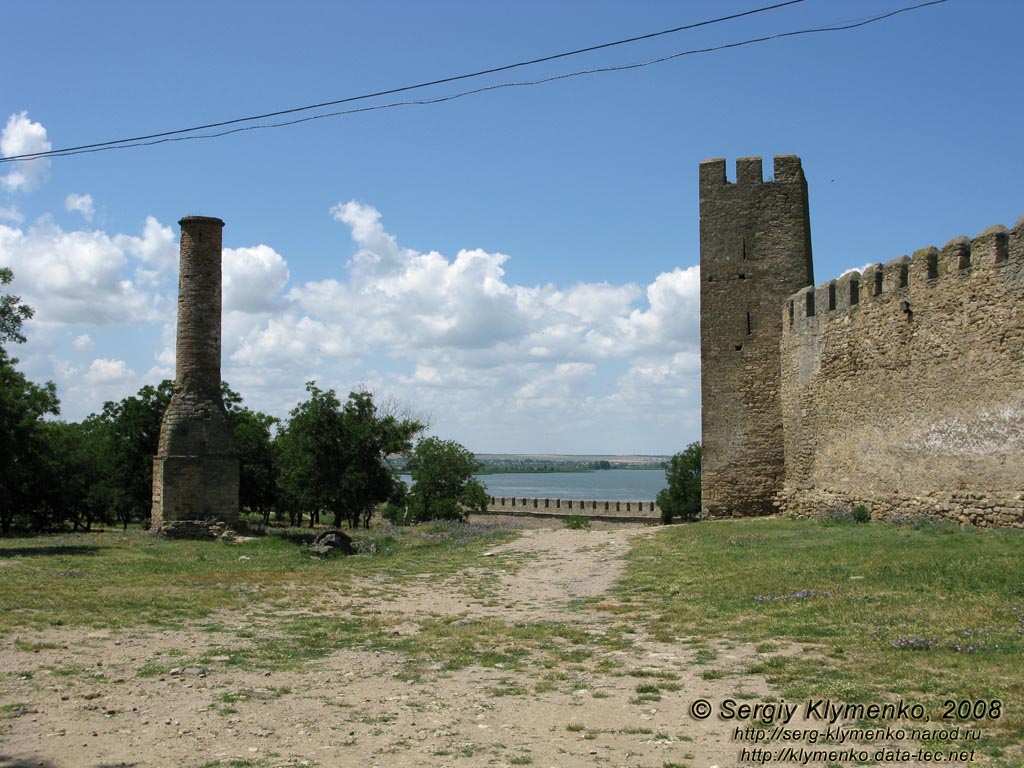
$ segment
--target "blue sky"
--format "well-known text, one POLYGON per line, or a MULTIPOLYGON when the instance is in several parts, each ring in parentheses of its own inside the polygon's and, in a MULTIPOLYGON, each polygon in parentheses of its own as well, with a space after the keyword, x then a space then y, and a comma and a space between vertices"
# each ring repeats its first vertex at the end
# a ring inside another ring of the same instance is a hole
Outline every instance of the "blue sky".
MULTIPOLYGON (((363 385, 430 418, 433 432, 480 452, 673 453, 699 437, 698 242, 697 166, 708 157, 749 155, 800 154, 809 179, 816 282, 999 223, 1011 226, 1024 211, 1019 40, 1024 4, 1011 0, 952 0, 853 30, 787 38, 615 72, 482 93, 439 104, 401 107, 224 137, 0 166, 0 264, 15 269, 14 290, 38 312, 17 355, 27 376, 57 382, 65 419, 76 420, 173 373, 178 218, 192 213, 225 219, 224 378, 254 407, 282 417, 303 397, 306 379, 345 392, 363 385)), ((744 11, 769 2, 611 2, 271 2, 86 3, 7 0, 0 58, 0 151, 5 156, 157 132, 331 100, 484 69, 744 11)), ((913 4, 910 0, 808 0, 785 9, 414 93, 430 99, 476 87, 649 60, 682 51, 864 18, 913 4)))

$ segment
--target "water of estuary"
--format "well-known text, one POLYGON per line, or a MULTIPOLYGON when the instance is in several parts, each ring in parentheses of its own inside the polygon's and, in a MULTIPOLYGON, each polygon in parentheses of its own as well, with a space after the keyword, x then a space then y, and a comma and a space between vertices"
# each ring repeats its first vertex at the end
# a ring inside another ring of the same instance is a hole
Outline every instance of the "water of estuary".
MULTIPOLYGON (((546 498, 623 501, 654 501, 658 492, 667 486, 664 469, 640 470, 623 470, 611 469, 587 472, 502 473, 477 476, 491 496, 502 497, 546 498)), ((409 485, 412 481, 407 474, 401 477, 409 485)))

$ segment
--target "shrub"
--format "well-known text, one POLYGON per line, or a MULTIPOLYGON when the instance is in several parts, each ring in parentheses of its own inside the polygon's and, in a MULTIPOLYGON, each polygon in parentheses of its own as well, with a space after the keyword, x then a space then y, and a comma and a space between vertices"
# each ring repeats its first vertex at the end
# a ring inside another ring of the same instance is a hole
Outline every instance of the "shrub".
POLYGON ((870 522, 870 514, 866 506, 862 505, 857 505, 851 509, 840 507, 833 507, 826 510, 819 515, 819 520, 826 524, 860 524, 870 522))
POLYGON ((658 493, 657 502, 661 512, 661 523, 670 525, 676 517, 687 522, 698 520, 701 510, 701 443, 694 442, 683 451, 673 456, 666 471, 667 487, 658 493))
POLYGON ((568 529, 589 529, 591 526, 591 522, 589 518, 583 515, 569 515, 564 520, 564 526, 568 529))

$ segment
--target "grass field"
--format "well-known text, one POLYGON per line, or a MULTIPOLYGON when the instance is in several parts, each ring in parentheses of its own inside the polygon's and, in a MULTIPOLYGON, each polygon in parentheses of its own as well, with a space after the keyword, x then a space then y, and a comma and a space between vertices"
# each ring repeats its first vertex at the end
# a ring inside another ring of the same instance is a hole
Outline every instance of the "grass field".
POLYGON ((605 609, 642 621, 656 637, 700 645, 717 636, 756 642, 766 647, 781 640, 797 642, 813 652, 773 658, 769 664, 751 664, 747 672, 765 675, 790 700, 824 697, 843 702, 878 702, 896 698, 923 703, 932 722, 958 724, 975 721, 948 714, 963 702, 999 702, 999 718, 981 718, 982 744, 992 757, 1024 741, 1024 531, 966 529, 928 522, 900 526, 877 523, 862 525, 780 520, 748 520, 719 525, 677 526, 633 549, 627 577, 605 609))
MULTIPOLYGON (((466 622, 425 622, 414 639, 394 631, 401 618, 359 611, 338 618, 317 599, 326 590, 381 600, 416 579, 465 573, 465 587, 486 600, 490 582, 474 574, 484 552, 516 534, 485 525, 438 525, 356 532, 358 556, 320 560, 302 546, 305 533, 269 535, 238 544, 165 541, 137 532, 0 539, 0 638, 16 636, 19 649, 29 648, 34 629, 155 627, 173 629, 198 622, 222 632, 218 617, 242 610, 254 629, 237 635, 249 650, 236 654, 229 645, 211 652, 234 663, 293 669, 336 649, 356 647, 397 652, 408 661, 397 673, 415 679, 426 661, 452 670, 472 665, 537 671, 536 687, 557 681, 559 670, 607 649, 628 649, 637 628, 655 640, 697 648, 705 679, 737 674, 762 675, 789 701, 824 698, 846 703, 900 700, 922 703, 933 723, 977 724, 983 735, 972 744, 998 765, 1012 765, 1024 735, 1024 532, 963 529, 950 525, 830 524, 772 519, 675 526, 636 540, 624 577, 610 594, 580 602, 577 608, 600 611, 611 619, 613 630, 594 637, 570 622, 507 622, 495 617, 466 622), (804 652, 754 660, 740 672, 717 664, 717 648, 722 641, 754 643, 764 652, 782 643, 799 644, 804 652), (988 717, 974 718, 976 702, 984 702, 988 717), (962 702, 970 702, 971 714, 956 711, 962 702)), ((490 570, 515 571, 527 562, 501 556, 486 559, 490 570)))

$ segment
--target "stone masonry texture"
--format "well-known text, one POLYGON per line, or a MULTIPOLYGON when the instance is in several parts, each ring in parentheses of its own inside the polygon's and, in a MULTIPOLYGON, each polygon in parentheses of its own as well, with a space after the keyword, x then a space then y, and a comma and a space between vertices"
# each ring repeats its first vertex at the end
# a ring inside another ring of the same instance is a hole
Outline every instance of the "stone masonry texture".
POLYGON ((806 186, 798 158, 776 157, 774 182, 761 182, 759 158, 738 159, 736 184, 726 182, 724 160, 711 160, 701 164, 701 307, 704 516, 755 515, 777 510, 804 517, 863 504, 876 519, 929 516, 972 525, 1024 527, 1024 216, 1010 229, 994 225, 972 239, 957 237, 940 249, 931 247, 813 286, 806 186), (774 308, 775 320, 760 317, 774 308))
POLYGON ((158 530, 175 521, 189 520, 218 521, 231 525, 238 520, 239 464, 221 394, 221 258, 223 220, 209 217, 189 216, 180 220, 181 232, 176 354, 176 376, 173 396, 162 421, 157 455, 154 461, 151 529, 158 530))
POLYGON ((813 282, 807 188, 799 157, 778 155, 774 162, 774 181, 763 181, 761 157, 737 159, 736 183, 727 182, 725 159, 706 160, 700 166, 700 304, 702 415, 702 517, 762 515, 774 512, 773 502, 782 487, 784 472, 779 346, 782 329, 779 310, 788 295, 813 282))
POLYGON ((825 509, 865 505, 875 518, 928 515, 973 525, 1024 527, 1024 217, 1011 230, 995 225, 971 240, 959 236, 940 250, 932 246, 815 287, 809 286, 789 298, 780 312, 785 328, 782 343, 782 392, 786 450, 786 477, 779 504, 794 515, 813 516, 825 509))

